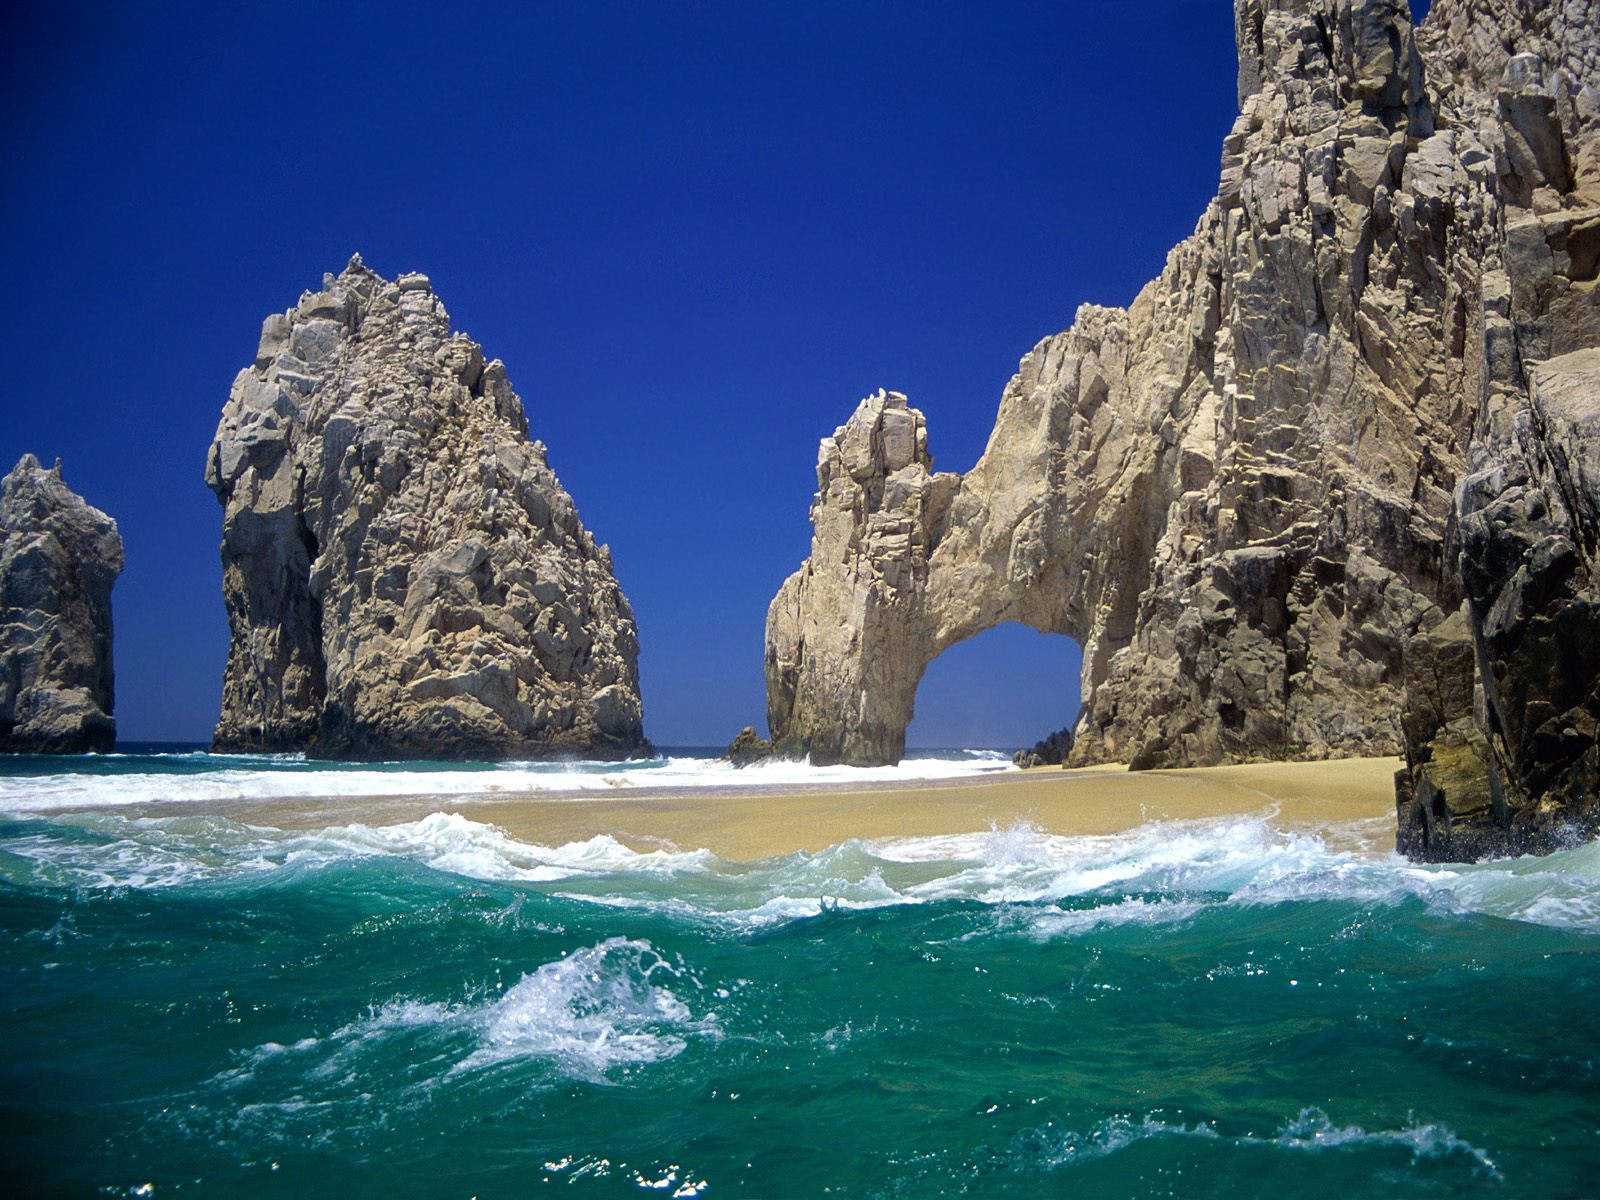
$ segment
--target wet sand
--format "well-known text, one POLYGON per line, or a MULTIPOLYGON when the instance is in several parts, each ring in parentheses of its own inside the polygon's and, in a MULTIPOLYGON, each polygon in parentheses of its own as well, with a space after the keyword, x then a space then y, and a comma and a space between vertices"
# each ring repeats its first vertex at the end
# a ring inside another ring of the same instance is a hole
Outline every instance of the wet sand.
MULTIPOLYGON (((607 834, 633 848, 706 848, 726 858, 747 861, 800 850, 817 851, 848 839, 880 839, 978 832, 1027 823, 1049 833, 1106 836, 1151 822, 1256 815, 1280 829, 1330 834, 1349 848, 1386 849, 1393 845, 1393 776, 1401 760, 1382 758, 1196 768, 1132 773, 1121 767, 1049 768, 940 782, 784 789, 736 789, 666 792, 630 791, 596 797, 593 792, 566 796, 494 793, 479 796, 357 797, 244 801, 206 806, 209 812, 254 824, 305 830, 352 823, 390 826, 443 810, 495 825, 520 841, 553 846, 607 834)), ((141 805, 140 816, 194 815, 194 805, 141 805)))

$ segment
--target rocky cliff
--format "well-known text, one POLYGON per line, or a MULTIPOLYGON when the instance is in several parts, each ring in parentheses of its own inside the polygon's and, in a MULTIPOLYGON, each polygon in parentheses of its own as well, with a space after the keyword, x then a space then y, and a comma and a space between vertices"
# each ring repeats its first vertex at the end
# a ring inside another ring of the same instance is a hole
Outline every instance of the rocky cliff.
POLYGON ((124 565, 123 545, 114 520, 90 506, 63 483, 60 462, 46 471, 32 455, 25 455, 0 485, 0 753, 79 753, 112 749, 114 742, 111 590, 124 565))
MULTIPOLYGON (((1406 648, 1460 612, 1467 628, 1486 636, 1511 552, 1492 504, 1523 475, 1568 496, 1559 506, 1513 497, 1533 548, 1549 533, 1583 547, 1585 505, 1568 494, 1587 455, 1578 371, 1557 359, 1600 342, 1600 73, 1600 5, 1590 0, 1439 0, 1419 31, 1404 0, 1236 0, 1240 115, 1223 142, 1220 187, 1195 230, 1127 310, 1084 306, 1072 328, 1037 345, 1006 388, 985 455, 966 476, 933 473, 923 418, 897 394, 874 395, 821 447, 811 557, 775 597, 767 622, 768 719, 778 743, 822 761, 874 763, 898 759, 921 672, 947 646, 1006 620, 1074 637, 1085 651, 1072 762, 1203 763, 1257 756, 1320 757, 1401 750, 1406 648), (1537 379, 1560 376, 1562 433, 1552 441, 1537 379)), ((1485 643, 1473 669, 1481 672, 1496 652, 1485 643)))
POLYGON ((1502 2, 1442 7, 1423 33, 1443 91, 1484 130, 1496 149, 1501 226, 1484 259, 1482 326, 1468 352, 1477 362, 1474 416, 1465 440, 1467 469, 1455 495, 1465 604, 1459 614, 1407 648, 1404 720, 1407 766, 1397 777, 1398 846, 1415 857, 1460 859, 1518 851, 1547 851, 1600 829, 1596 727, 1600 720, 1600 595, 1596 575, 1600 482, 1600 271, 1600 4, 1576 2, 1515 6, 1502 2), (1517 37, 1495 34, 1515 25, 1517 37))
POLYGON ((227 750, 304 750, 321 757, 420 758, 629 755, 645 748, 637 674, 637 637, 631 608, 615 580, 609 550, 596 544, 548 463, 544 444, 529 440, 526 416, 501 364, 451 325, 426 276, 412 274, 390 283, 357 258, 289 311, 267 317, 254 363, 236 378, 207 460, 206 479, 223 506, 224 594, 232 635, 215 746, 227 750))

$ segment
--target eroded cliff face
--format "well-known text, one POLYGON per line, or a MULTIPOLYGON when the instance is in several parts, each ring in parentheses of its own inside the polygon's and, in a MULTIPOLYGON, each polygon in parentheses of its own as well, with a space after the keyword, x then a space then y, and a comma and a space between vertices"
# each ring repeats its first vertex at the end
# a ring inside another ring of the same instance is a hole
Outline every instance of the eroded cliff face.
POLYGON ((30 453, 0 482, 0 753, 66 754, 110 750, 114 744, 111 591, 124 563, 124 551, 115 520, 91 506, 64 484, 59 461, 47 470, 30 453))
POLYGON ((479 345, 457 332, 424 275, 386 281, 356 259, 289 311, 266 319, 255 363, 237 376, 211 448, 205 478, 223 505, 224 594, 232 635, 215 746, 227 750, 297 750, 338 757, 626 756, 645 748, 637 674, 637 638, 632 611, 615 579, 608 549, 595 543, 547 461, 544 444, 529 440, 526 416, 499 360, 486 361, 479 345))
POLYGON ((1600 830, 1600 772, 1595 737, 1600 718, 1600 585, 1596 581, 1600 438, 1600 239, 1600 4, 1575 2, 1519 7, 1500 2, 1446 7, 1428 27, 1430 58, 1441 63, 1441 84, 1486 129, 1499 131, 1503 240, 1484 261, 1482 338, 1471 349, 1481 362, 1464 477, 1456 495, 1465 603, 1459 615, 1407 648, 1404 720, 1407 766, 1397 777, 1398 847, 1416 857, 1457 860, 1517 851, 1547 851, 1600 830), (1499 39, 1488 19, 1521 22, 1519 39, 1499 39))
POLYGON ((776 740, 819 761, 884 762, 899 758, 921 672, 947 646, 1008 619, 1077 639, 1085 651, 1073 762, 1203 763, 1257 756, 1317 757, 1399 751, 1405 647, 1460 610, 1469 590, 1462 574, 1457 484, 1507 452, 1508 407, 1528 403, 1531 361, 1598 344, 1594 202, 1600 176, 1595 65, 1600 13, 1590 1, 1439 0, 1420 34, 1403 0, 1238 0, 1240 117, 1224 141, 1219 195, 1128 310, 1083 307, 1072 329, 1038 344, 1006 388, 986 453, 966 476, 933 475, 922 416, 895 395, 872 396, 821 448, 811 556, 775 597, 767 622, 768 717, 776 740))

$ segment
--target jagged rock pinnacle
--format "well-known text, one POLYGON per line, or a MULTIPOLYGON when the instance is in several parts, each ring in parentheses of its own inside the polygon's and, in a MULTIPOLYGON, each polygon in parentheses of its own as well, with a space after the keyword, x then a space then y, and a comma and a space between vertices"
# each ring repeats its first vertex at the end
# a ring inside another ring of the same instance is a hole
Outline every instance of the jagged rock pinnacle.
POLYGON ((224 596, 233 635, 215 744, 220 749, 303 750, 323 756, 429 758, 634 754, 648 745, 642 731, 634 616, 614 577, 609 551, 592 539, 529 429, 502 365, 451 325, 426 276, 413 273, 388 282, 353 256, 346 268, 287 312, 267 317, 254 363, 236 378, 208 458, 206 480, 223 505, 224 596))
POLYGON ((0 485, 0 753, 77 753, 110 750, 115 742, 111 591, 124 563, 124 548, 115 522, 65 486, 59 457, 49 470, 27 453, 0 485))

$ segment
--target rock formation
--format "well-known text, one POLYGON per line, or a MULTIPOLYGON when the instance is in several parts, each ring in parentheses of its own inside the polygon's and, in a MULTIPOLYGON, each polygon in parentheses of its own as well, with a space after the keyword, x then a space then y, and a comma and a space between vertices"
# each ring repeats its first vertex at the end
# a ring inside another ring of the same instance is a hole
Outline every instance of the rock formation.
POLYGON ((736 767, 744 767, 770 760, 773 756, 773 748, 770 741, 759 737, 753 727, 745 725, 727 747, 722 758, 736 767))
POLYGON ((1028 749, 1020 749, 1012 755, 1013 764, 1024 769, 1044 766, 1062 766, 1066 764, 1070 756, 1075 736, 1073 728, 1069 726, 1055 731, 1028 749))
POLYGON ((500 360, 486 361, 478 344, 450 329, 448 316, 423 274, 385 281, 357 258, 289 311, 266 318, 255 362, 237 376, 208 457, 206 480, 223 505, 224 594, 232 635, 215 746, 220 750, 303 750, 318 756, 369 758, 627 756, 648 747, 642 729, 634 616, 614 577, 609 550, 595 544, 535 440, 500 360))
MULTIPOLYGON (((1484 685, 1499 654, 1510 677, 1533 667, 1512 606, 1548 604, 1545 586, 1586 597, 1587 503, 1571 491, 1590 480, 1581 365, 1559 359, 1600 342, 1600 4, 1592 0, 1439 0, 1419 31, 1404 0, 1235 0, 1241 114, 1223 144, 1220 188, 1195 230, 1127 310, 1084 306, 1072 328, 1035 346, 1005 390, 986 453, 966 476, 932 473, 923 418, 897 394, 874 395, 821 447, 811 557, 775 597, 767 622, 768 717, 776 743, 819 760, 877 764, 899 758, 921 672, 947 646, 1008 619, 1075 638, 1085 650, 1073 763, 1124 760, 1139 766, 1398 752, 1407 648, 1462 609, 1484 685), (1565 538, 1574 551, 1554 566, 1529 558, 1527 577, 1552 581, 1506 595, 1511 555, 1538 555, 1546 537, 1565 538)), ((1555 696, 1487 686, 1508 708, 1528 702, 1516 737, 1528 745, 1552 708, 1575 762, 1593 761, 1593 727, 1577 717, 1595 673, 1580 665, 1555 696)), ((1527 788, 1567 787, 1524 771, 1527 788)))
POLYGON ((1466 477, 1458 493, 1466 609, 1406 649, 1405 727, 1408 764, 1397 780, 1400 850, 1417 857, 1458 860, 1521 851, 1548 852, 1600 828, 1600 560, 1600 349, 1567 353, 1529 366, 1531 389, 1503 397, 1497 413, 1506 439, 1473 447, 1480 468, 1466 477))
POLYGON ((124 564, 123 545, 114 520, 88 504, 63 483, 59 461, 48 471, 29 453, 0 484, 0 752, 65 754, 109 750, 114 746, 111 590, 124 564))
POLYGON ((1500 223, 1483 259, 1481 317, 1467 352, 1475 365, 1472 420, 1465 437, 1467 469, 1455 495, 1465 605, 1459 615, 1407 647, 1404 723, 1408 767, 1397 776, 1398 847, 1413 856, 1451 860, 1518 851, 1547 851, 1600 829, 1600 776, 1595 737, 1600 717, 1600 589, 1595 577, 1600 504, 1600 273, 1600 3, 1513 4, 1442 5, 1425 27, 1425 47, 1440 66, 1440 88, 1495 149, 1500 223))

